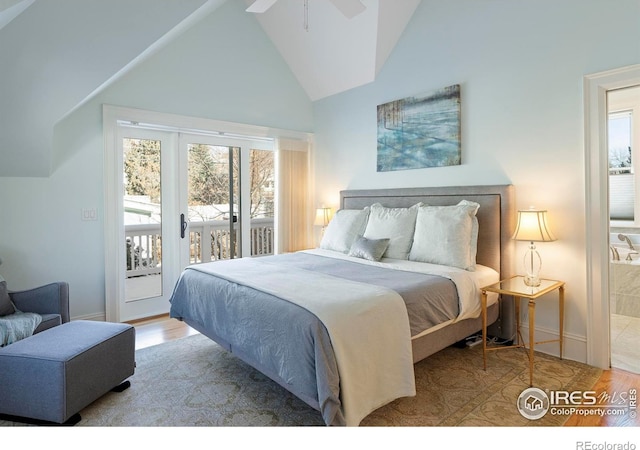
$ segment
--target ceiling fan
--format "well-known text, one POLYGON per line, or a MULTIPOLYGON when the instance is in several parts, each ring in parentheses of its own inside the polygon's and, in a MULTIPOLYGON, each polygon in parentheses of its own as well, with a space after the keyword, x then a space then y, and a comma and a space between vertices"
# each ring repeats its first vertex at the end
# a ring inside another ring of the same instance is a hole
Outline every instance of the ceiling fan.
MULTIPOLYGON (((337 9, 341 11, 344 16, 350 19, 363 12, 367 7, 359 0, 330 0, 331 2, 337 9)), ((269 8, 275 4, 277 0, 257 0, 245 10, 248 12, 257 13, 265 13, 269 8)))

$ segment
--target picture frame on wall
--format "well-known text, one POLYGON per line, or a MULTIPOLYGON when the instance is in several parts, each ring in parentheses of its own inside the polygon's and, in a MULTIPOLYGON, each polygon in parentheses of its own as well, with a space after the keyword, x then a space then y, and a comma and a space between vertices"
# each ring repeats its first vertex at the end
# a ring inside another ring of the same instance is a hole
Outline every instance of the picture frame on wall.
POLYGON ((377 171, 381 172, 461 165, 461 111, 460 84, 455 84, 418 96, 414 96, 378 105, 377 110, 377 171))

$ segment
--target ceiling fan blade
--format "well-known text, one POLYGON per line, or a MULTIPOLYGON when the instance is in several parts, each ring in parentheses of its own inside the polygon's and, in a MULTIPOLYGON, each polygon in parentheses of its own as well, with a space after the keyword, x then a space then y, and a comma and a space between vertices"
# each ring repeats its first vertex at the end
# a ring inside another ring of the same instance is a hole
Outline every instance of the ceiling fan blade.
POLYGON ((246 9, 247 12, 258 13, 262 13, 266 12, 269 8, 275 4, 277 0, 256 0, 253 4, 246 9))
POLYGON ((363 12, 367 7, 359 0, 330 0, 333 5, 339 10, 349 19, 350 19, 363 12))

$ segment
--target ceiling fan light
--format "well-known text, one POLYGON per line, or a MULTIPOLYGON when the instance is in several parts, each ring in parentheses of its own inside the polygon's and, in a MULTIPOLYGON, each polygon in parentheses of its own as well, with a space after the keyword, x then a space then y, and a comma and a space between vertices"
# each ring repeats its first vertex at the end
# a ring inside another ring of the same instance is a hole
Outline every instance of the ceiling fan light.
POLYGON ((246 9, 246 12, 258 13, 262 13, 266 12, 269 8, 275 4, 277 0, 256 0, 255 2, 246 9))
POLYGON ((363 12, 367 7, 359 0, 330 0, 333 5, 348 19, 352 18, 363 12))

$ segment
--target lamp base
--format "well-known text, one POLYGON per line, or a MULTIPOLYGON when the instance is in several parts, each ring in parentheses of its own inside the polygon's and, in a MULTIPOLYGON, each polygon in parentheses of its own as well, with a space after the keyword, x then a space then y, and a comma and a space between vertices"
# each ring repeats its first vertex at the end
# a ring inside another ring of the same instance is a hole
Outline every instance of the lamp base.
POLYGON ((524 261, 525 273, 524 282, 526 286, 536 287, 540 285, 541 281, 538 275, 540 272, 542 262, 539 254, 536 249, 535 244, 532 240, 528 250, 525 254, 524 261))
POLYGON ((533 287, 537 287, 540 286, 541 282, 540 278, 537 276, 528 274, 524 276, 524 281, 525 285, 533 287))

